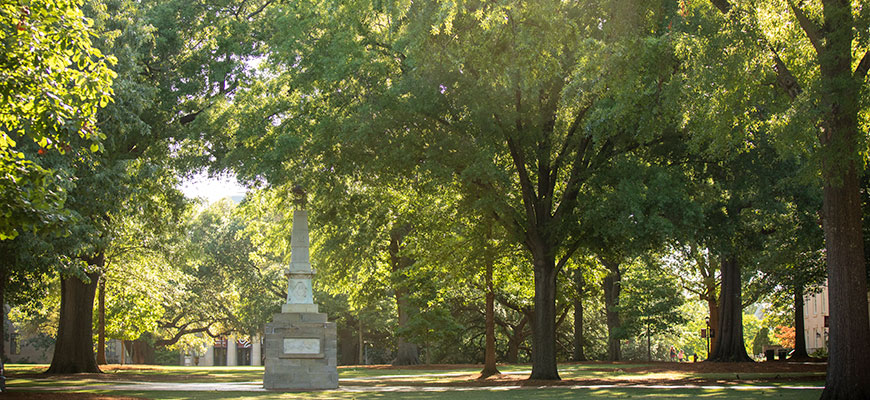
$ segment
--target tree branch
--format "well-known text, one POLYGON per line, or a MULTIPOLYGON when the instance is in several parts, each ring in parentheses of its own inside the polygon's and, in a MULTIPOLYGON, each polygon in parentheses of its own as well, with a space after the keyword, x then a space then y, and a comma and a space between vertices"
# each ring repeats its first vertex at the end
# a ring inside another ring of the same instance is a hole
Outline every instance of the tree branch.
MULTIPOLYGON (((204 327, 189 329, 182 329, 177 332, 172 338, 168 339, 155 340, 155 346, 168 346, 177 343, 184 335, 198 333, 207 331, 211 327, 211 323, 204 327)), ((184 325, 185 328, 188 325, 184 325)))
MULTIPOLYGON (((550 186, 555 187, 555 181, 558 175, 558 171, 561 169, 565 159, 572 148, 573 138, 581 123, 588 111, 591 109, 594 102, 590 102, 586 107, 578 112, 568 131, 563 145, 556 158, 553 163, 550 186)), ((587 135, 582 140, 583 145, 582 149, 584 152, 591 138, 587 135)))
POLYGON ((515 167, 519 176, 521 189, 528 220, 533 226, 537 226, 537 218, 534 206, 536 197, 528 170, 526 168, 526 160, 524 154, 511 135, 506 133, 507 144, 515 167))
POLYGON ((860 84, 865 79, 870 69, 870 49, 864 55, 858 65, 854 72, 853 76, 860 84))
POLYGON ((711 0, 711 3, 719 9, 723 14, 727 14, 731 9, 732 8, 730 2, 727 0, 711 0))
POLYGON ((823 54, 824 48, 821 42, 823 38, 816 24, 809 19, 802 9, 796 6, 792 0, 788 0, 787 3, 798 21, 800 26, 807 36, 816 51, 817 56, 823 54))
POLYGON ((558 274, 570 258, 579 247, 580 245, 580 240, 578 239, 573 242, 568 248, 565 255, 559 260, 555 268, 556 273, 558 274))
POLYGON ((271 4, 272 4, 274 0, 271 0, 267 1, 261 6, 256 10, 250 13, 246 16, 246 19, 250 19, 254 17, 260 13, 267 7, 271 4))

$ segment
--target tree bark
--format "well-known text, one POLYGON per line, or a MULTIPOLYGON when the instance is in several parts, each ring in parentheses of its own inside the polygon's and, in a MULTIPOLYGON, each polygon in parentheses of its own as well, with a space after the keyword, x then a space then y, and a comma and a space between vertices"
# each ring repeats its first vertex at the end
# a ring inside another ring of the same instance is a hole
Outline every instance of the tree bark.
POLYGON ((646 325, 647 346, 647 358, 648 362, 651 362, 651 337, 650 324, 648 321, 646 325))
MULTIPOLYGON (((400 335, 397 340, 397 356, 392 365, 396 366, 405 365, 416 365, 420 363, 419 356, 419 348, 417 344, 407 341, 404 337, 400 335)), ((400 328, 406 326, 409 320, 409 311, 410 305, 405 291, 396 291, 396 296, 398 316, 398 324, 400 328)))
POLYGON ((481 378, 485 378, 500 373, 496 365, 495 332, 494 297, 495 297, 493 283, 493 262, 487 251, 487 256, 485 260, 486 265, 485 276, 486 293, 485 304, 485 354, 484 367, 480 374, 481 378))
POLYGON ((708 304, 709 316, 709 324, 710 332, 708 332, 708 335, 713 335, 710 338, 710 352, 707 356, 714 353, 717 345, 716 341, 719 331, 719 307, 717 301, 713 296, 707 299, 708 304))
MULTIPOLYGON (((408 224, 394 226, 390 233, 390 238, 389 251, 393 274, 396 279, 409 268, 413 265, 413 260, 400 254, 405 237, 411 232, 412 227, 408 224)), ((392 365, 396 366, 405 365, 415 365, 420 363, 419 358, 419 347, 414 343, 407 341, 401 334, 397 339, 397 355, 392 365)), ((407 291, 398 284, 394 289, 395 296, 397 304, 398 324, 400 329, 406 326, 410 318, 411 307, 407 291)))
POLYGON ((823 226, 825 235, 829 290, 829 354, 826 384, 821 399, 870 399, 870 324, 868 317, 867 289, 862 230, 862 218, 858 172, 859 148, 858 111, 859 90, 866 77, 866 71, 852 75, 853 16, 850 2, 843 0, 822 0, 825 38, 823 50, 818 56, 821 75, 821 105, 825 116, 821 135, 824 189, 823 196, 823 226))
MULTIPOLYGON (((140 338, 132 341, 126 341, 124 344, 126 349, 130 354, 130 363, 147 365, 156 363, 155 348, 144 336, 147 334, 143 334, 140 338)), ((234 350, 231 343, 228 343, 227 351, 231 351, 234 350)))
POLYGON ((511 326, 512 330, 508 331, 506 330, 508 338, 508 349, 504 360, 508 363, 518 363, 518 358, 519 350, 527 335, 525 332, 525 327, 530 319, 527 314, 523 314, 521 319, 516 326, 511 326))
POLYGON ((557 272, 555 264, 555 257, 552 253, 552 249, 545 245, 539 245, 534 258, 535 304, 533 325, 532 370, 529 380, 560 380, 557 368, 556 357, 556 338, 555 334, 556 314, 555 300, 556 294, 556 278, 557 272))
POLYGON ((362 317, 361 313, 358 317, 358 346, 357 365, 361 365, 365 364, 364 356, 365 348, 365 343, 363 337, 363 324, 362 317))
POLYGON ((101 373, 95 358, 93 346, 93 309, 95 293, 102 268, 105 262, 105 258, 102 252, 92 258, 84 260, 90 265, 98 267, 97 272, 87 273, 88 283, 84 282, 76 276, 61 277, 61 301, 57 337, 52 362, 46 373, 51 374, 92 373, 101 373))
MULTIPOLYGON (((6 335, 5 326, 6 317, 5 302, 5 291, 8 278, 3 266, 0 266, 0 365, 5 365, 6 361, 5 352, 6 335)), ((0 375, 0 379, 2 379, 2 375, 0 375)))
POLYGON ((619 269, 619 263, 608 260, 601 260, 609 272, 605 277, 603 283, 604 289, 606 321, 608 333, 608 360, 613 361, 621 361, 620 331, 621 323, 618 310, 619 304, 619 298, 621 290, 620 282, 621 278, 621 273, 619 269))
POLYGON ((711 354, 707 361, 722 362, 752 362, 746 351, 743 336, 742 315, 743 311, 741 293, 741 269, 736 257, 732 254, 721 257, 721 276, 722 282, 719 305, 719 330, 714 338, 715 350, 711 354))
POLYGON ((794 308, 795 342, 795 346, 793 354, 789 359, 794 361, 801 360, 805 360, 810 358, 807 352, 805 330, 804 315, 804 294, 803 285, 797 282, 794 286, 794 308))
POLYGON ((585 279, 583 276, 582 270, 578 268, 575 272, 574 281, 575 285, 576 295, 574 302, 574 316, 573 361, 579 362, 583 361, 587 361, 583 346, 584 342, 583 305, 582 298, 585 292, 585 279))
POLYGON ((106 342, 105 337, 105 277, 101 277, 99 281, 98 310, 98 335, 97 358, 97 364, 102 365, 107 364, 105 350, 105 346, 106 342))

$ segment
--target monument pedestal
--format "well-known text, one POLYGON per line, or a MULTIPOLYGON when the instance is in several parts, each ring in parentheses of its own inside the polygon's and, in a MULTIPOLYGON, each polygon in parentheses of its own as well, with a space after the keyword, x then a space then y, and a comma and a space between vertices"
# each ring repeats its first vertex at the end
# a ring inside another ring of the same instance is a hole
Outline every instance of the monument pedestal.
POLYGON ((265 361, 264 388, 271 390, 289 390, 334 389, 338 387, 337 356, 337 340, 336 323, 327 322, 327 314, 318 313, 314 304, 314 312, 284 312, 274 315, 273 322, 265 325, 265 337, 264 343, 265 361))

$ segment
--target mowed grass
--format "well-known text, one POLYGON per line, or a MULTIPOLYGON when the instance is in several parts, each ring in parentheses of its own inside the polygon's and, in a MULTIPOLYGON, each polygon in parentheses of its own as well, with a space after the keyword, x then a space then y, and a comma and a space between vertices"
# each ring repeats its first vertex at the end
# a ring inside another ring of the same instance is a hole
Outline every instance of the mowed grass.
POLYGON ((660 385, 672 380, 677 384, 693 379, 711 381, 722 380, 722 387, 738 383, 742 386, 773 386, 777 388, 759 388, 735 389, 612 387, 600 388, 540 387, 520 386, 530 369, 530 365, 500 365, 499 370, 516 381, 483 388, 471 388, 481 367, 471 366, 456 367, 424 366, 411 369, 397 369, 366 366, 339 367, 339 374, 343 390, 281 393, 276 392, 224 391, 167 391, 129 390, 108 390, 105 385, 133 382, 185 383, 262 382, 263 367, 242 366, 236 367, 194 367, 129 365, 104 367, 105 374, 91 374, 52 376, 39 374, 47 369, 46 365, 10 364, 6 366, 9 390, 26 396, 26 391, 53 388, 61 389, 58 395, 62 396, 65 387, 76 387, 74 392, 153 399, 424 399, 454 398, 469 399, 581 398, 598 399, 646 398, 655 399, 680 399, 684 398, 721 399, 771 398, 790 399, 814 399, 819 397, 820 389, 796 389, 783 387, 818 387, 824 384, 824 373, 812 372, 793 373, 789 372, 703 373, 687 371, 653 372, 630 371, 631 368, 646 367, 652 364, 560 364, 560 374, 564 380, 574 380, 577 385, 587 385, 582 380, 589 380, 591 385, 600 385, 612 380, 623 386, 635 381, 642 384, 654 380, 660 385), (771 378, 786 378, 778 382, 763 382, 771 378))
POLYGON ((147 399, 198 400, 219 399, 261 400, 272 399, 361 399, 391 400, 396 399, 502 400, 521 399, 558 399, 577 398, 597 400, 627 399, 716 399, 727 400, 750 399, 818 399, 822 391, 815 389, 768 389, 746 390, 720 389, 627 388, 581 389, 547 387, 538 388, 507 390, 495 390, 455 391, 451 390, 435 391, 358 392, 340 391, 296 392, 283 393, 277 392, 234 392, 142 391, 114 391, 88 390, 87 392, 104 396, 133 397, 147 399))

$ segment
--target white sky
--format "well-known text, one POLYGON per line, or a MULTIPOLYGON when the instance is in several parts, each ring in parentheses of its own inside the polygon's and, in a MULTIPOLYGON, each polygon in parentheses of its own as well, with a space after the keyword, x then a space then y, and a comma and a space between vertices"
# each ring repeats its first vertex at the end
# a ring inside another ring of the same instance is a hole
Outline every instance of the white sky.
POLYGON ((195 198, 200 197, 205 199, 209 204, 226 197, 243 197, 248 190, 238 183, 233 174, 226 174, 216 177, 210 177, 206 174, 201 172, 189 178, 183 179, 179 187, 186 197, 191 198, 195 198))

